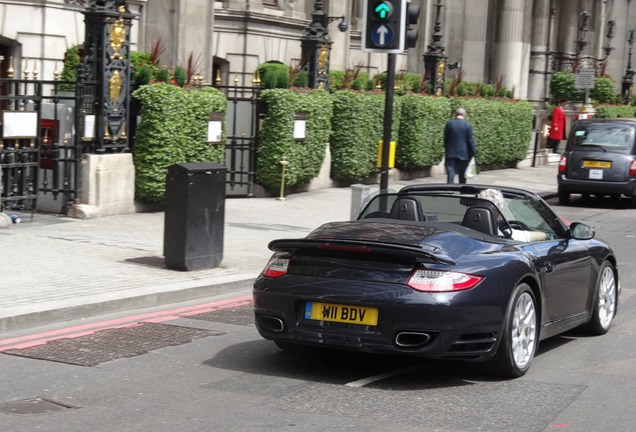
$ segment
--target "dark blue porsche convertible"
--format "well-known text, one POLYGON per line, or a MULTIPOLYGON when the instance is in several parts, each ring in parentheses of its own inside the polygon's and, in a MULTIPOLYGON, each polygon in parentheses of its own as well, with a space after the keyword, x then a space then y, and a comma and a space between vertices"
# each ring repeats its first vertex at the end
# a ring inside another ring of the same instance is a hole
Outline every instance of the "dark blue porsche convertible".
POLYGON ((595 231, 584 223, 563 221, 538 195, 519 189, 471 185, 428 184, 408 186, 397 192, 381 192, 368 200, 357 220, 328 223, 317 228, 304 238, 274 240, 268 245, 274 254, 254 284, 253 293, 256 326, 262 337, 272 340, 282 349, 293 349, 303 345, 434 358, 446 358, 486 362, 493 372, 506 377, 520 377, 529 369, 539 341, 580 326, 593 336, 608 332, 617 310, 620 290, 616 256, 610 246, 595 238, 595 231))

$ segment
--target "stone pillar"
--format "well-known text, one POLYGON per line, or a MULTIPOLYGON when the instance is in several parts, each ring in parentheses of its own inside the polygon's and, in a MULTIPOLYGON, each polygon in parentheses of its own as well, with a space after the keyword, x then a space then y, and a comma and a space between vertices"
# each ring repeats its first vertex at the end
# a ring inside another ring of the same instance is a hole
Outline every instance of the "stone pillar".
POLYGON ((497 54, 494 67, 493 79, 504 78, 506 87, 514 91, 515 97, 525 99, 527 95, 528 76, 530 47, 529 41, 524 41, 524 28, 526 20, 530 21, 530 17, 526 17, 525 7, 532 7, 532 1, 516 0, 501 0, 500 5, 498 44, 497 54))
MULTIPOLYGON (((350 29, 345 32, 341 32, 338 27, 340 19, 328 24, 328 34, 333 43, 330 55, 330 69, 343 71, 354 66, 350 64, 350 29)), ((345 17, 351 29, 351 21, 352 15, 351 0, 333 1, 329 2, 328 12, 328 16, 335 17, 345 17)))
POLYGON ((205 69, 207 82, 211 82, 212 48, 213 28, 214 2, 203 0, 181 0, 178 31, 177 56, 175 63, 187 67, 188 58, 191 56, 197 67, 195 72, 203 72, 205 69))
POLYGON ((81 191, 80 204, 75 205, 68 211, 68 216, 81 219, 91 219, 96 217, 123 214, 135 213, 136 209, 134 200, 135 186, 135 170, 131 153, 105 155, 87 154, 83 158, 81 168, 81 174, 84 186, 81 191))
POLYGON ((550 49, 549 41, 550 23, 550 0, 535 0, 533 11, 533 22, 531 42, 530 73, 529 78, 528 99, 534 102, 543 102, 548 95, 547 90, 549 66, 549 59, 547 54, 550 49))
POLYGON ((481 82, 487 74, 486 60, 491 57, 487 51, 488 6, 488 0, 466 0, 464 23, 465 33, 462 60, 462 68, 466 74, 464 78, 466 81, 481 82))
POLYGON ((558 13, 555 36, 555 45, 556 51, 562 52, 573 53, 575 52, 575 44, 577 37, 579 13, 578 2, 569 1, 567 2, 558 1, 557 4, 557 9, 558 13))

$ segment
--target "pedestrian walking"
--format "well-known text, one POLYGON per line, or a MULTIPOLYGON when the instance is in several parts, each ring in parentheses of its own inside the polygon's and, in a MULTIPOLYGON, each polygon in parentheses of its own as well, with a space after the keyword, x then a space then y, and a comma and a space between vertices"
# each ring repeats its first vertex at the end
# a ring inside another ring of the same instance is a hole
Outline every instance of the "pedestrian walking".
POLYGON ((466 178, 465 172, 471 158, 476 157, 476 146, 474 141, 472 125, 465 119, 466 113, 465 108, 458 108, 455 112, 455 117, 446 123, 444 136, 445 158, 445 165, 447 173, 447 183, 454 184, 455 176, 458 175, 460 184, 466 184, 466 178))
POLYGON ((547 146, 553 153, 557 153, 561 140, 566 139, 565 131, 566 127, 566 123, 565 114, 563 109, 565 106, 565 101, 560 100, 552 113, 552 117, 548 139, 547 146))

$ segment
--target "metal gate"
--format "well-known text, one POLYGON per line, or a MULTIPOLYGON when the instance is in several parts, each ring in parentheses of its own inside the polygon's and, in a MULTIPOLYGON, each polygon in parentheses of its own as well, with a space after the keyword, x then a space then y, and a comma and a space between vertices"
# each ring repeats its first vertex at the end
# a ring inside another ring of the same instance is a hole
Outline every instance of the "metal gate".
POLYGON ((225 155, 225 163, 227 168, 226 191, 226 196, 243 196, 250 197, 254 196, 254 190, 256 167, 256 150, 258 146, 259 132, 259 105, 261 86, 227 86, 215 85, 214 87, 224 93, 227 99, 225 155))
POLYGON ((0 126, 0 211, 41 211, 64 213, 68 205, 76 199, 78 194, 78 169, 82 153, 81 147, 77 144, 74 131, 75 120, 75 92, 62 92, 63 87, 74 83, 58 81, 43 81, 24 79, 0 79, 0 105, 1 109, 0 126))

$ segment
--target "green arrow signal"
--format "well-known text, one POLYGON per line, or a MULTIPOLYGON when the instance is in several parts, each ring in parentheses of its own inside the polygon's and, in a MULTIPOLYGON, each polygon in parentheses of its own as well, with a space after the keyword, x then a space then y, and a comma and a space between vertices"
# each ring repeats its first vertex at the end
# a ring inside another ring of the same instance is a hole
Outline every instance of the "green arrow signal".
POLYGON ((381 2, 380 4, 375 7, 374 11, 380 18, 381 19, 387 19, 390 13, 390 6, 385 2, 381 2))

